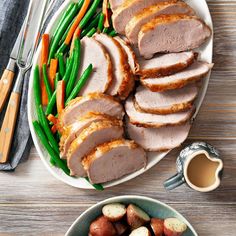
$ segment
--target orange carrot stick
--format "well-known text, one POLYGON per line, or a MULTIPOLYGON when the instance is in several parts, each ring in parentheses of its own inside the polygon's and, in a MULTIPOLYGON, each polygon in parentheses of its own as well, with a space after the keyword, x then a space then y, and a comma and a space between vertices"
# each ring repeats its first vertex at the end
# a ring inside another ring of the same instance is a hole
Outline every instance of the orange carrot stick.
POLYGON ((51 59, 50 63, 49 74, 49 82, 52 89, 53 91, 54 89, 54 81, 56 76, 58 65, 58 59, 51 59))
POLYGON ((109 21, 109 15, 108 4, 108 0, 103 0, 102 13, 103 11, 104 17, 104 27, 107 28, 110 26, 109 21))
POLYGON ((69 45, 74 34, 79 24, 86 12, 90 4, 90 0, 85 0, 77 16, 68 33, 64 43, 67 45, 69 45))
POLYGON ((61 113, 65 106, 65 82, 66 81, 62 80, 58 82, 56 93, 57 103, 57 109, 58 113, 61 113))
POLYGON ((57 125, 53 125, 51 128, 52 133, 55 134, 57 131, 57 125))
POLYGON ((47 116, 47 119, 55 125, 56 125, 58 121, 56 117, 54 115, 50 114, 47 116))
POLYGON ((73 36, 73 37, 70 49, 70 54, 72 54, 74 47, 74 42, 76 38, 80 38, 80 35, 82 31, 78 26, 77 28, 73 36))
MULTIPOLYGON (((42 65, 47 64, 49 49, 49 35, 47 34, 43 34, 42 37, 42 43, 41 58, 40 67, 40 71, 42 71, 42 65)), ((42 78, 42 72, 41 73, 41 79, 40 83, 41 89, 42 96, 41 94, 42 100, 42 105, 45 106, 48 104, 48 98, 46 90, 46 87, 42 78)))

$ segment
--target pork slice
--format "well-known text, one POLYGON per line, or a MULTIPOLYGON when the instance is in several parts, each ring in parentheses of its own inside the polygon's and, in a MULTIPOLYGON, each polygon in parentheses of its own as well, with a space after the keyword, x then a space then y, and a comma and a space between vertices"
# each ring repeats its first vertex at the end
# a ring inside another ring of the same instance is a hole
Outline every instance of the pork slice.
POLYGON ((81 41, 81 63, 78 75, 78 80, 82 74, 91 63, 93 66, 93 71, 89 77, 89 78, 81 90, 79 94, 81 96, 94 92, 105 93, 110 85, 112 81, 112 65, 110 57, 102 44, 101 44, 92 38, 86 37, 84 37, 81 41))
POLYGON ((170 90, 184 87, 186 85, 192 82, 197 81, 205 77, 211 69, 213 66, 213 64, 210 64, 206 62, 196 61, 191 66, 184 70, 175 74, 168 76, 157 78, 155 78, 141 79, 141 83, 152 91, 155 92, 161 92, 166 90, 170 90))
POLYGON ((148 60, 142 57, 139 57, 138 60, 140 67, 139 71, 136 73, 141 76, 142 79, 146 78, 155 77, 165 76, 173 74, 183 70, 184 69, 191 65, 194 61, 195 57, 195 53, 192 51, 189 52, 171 53, 159 55, 152 58, 148 60))
POLYGON ((115 121, 107 120, 93 123, 87 128, 83 130, 81 134, 72 142, 68 151, 67 160, 68 168, 69 166, 71 176, 77 176, 82 177, 86 176, 86 173, 81 162, 84 157, 86 156, 96 148, 96 146, 103 144, 103 143, 122 138, 123 136, 123 127, 121 121, 115 121))
POLYGON ((118 36, 117 35, 114 39, 118 41, 125 51, 127 55, 128 59, 128 62, 133 74, 135 74, 138 70, 139 72, 139 64, 138 64, 136 56, 133 50, 129 44, 124 40, 120 37, 118 36))
POLYGON ((116 31, 121 34, 125 34, 125 28, 128 23, 132 18, 134 15, 143 10, 143 9, 155 4, 166 1, 167 0, 130 0, 128 1, 124 1, 123 4, 118 7, 113 13, 112 17, 113 25, 116 31))
POLYGON ((63 130, 63 128, 70 125, 78 119, 82 118, 85 115, 89 112, 93 112, 100 113, 112 116, 122 120, 124 113, 122 105, 111 96, 103 94, 97 93, 93 93, 82 97, 78 97, 72 100, 59 116, 59 124, 60 130, 63 130))
POLYGON ((142 26, 141 30, 138 36, 138 45, 140 54, 146 58, 151 58, 155 53, 170 52, 180 52, 194 49, 202 45, 211 35, 211 29, 200 19, 195 16, 182 15, 180 14, 178 15, 162 15, 154 18, 149 22, 142 26))
POLYGON ((122 47, 116 40, 109 36, 105 34, 95 34, 94 37, 97 41, 101 43, 105 47, 111 58, 113 66, 113 80, 111 86, 109 87, 107 92, 109 95, 116 96, 123 100, 126 99, 129 94, 133 89, 134 85, 134 78, 131 74, 130 65, 129 67, 127 55, 122 47))
POLYGON ((118 7, 124 3, 126 1, 124 0, 109 0, 109 1, 111 8, 113 11, 117 9, 117 7, 118 7))
POLYGON ((125 104, 125 108, 126 112, 129 117, 131 123, 137 126, 146 127, 152 127, 157 128, 165 126, 173 126, 183 124, 187 122, 191 117, 194 111, 194 107, 189 110, 182 112, 164 115, 160 115, 143 112, 140 111, 135 108, 135 105, 133 101, 133 97, 129 97, 125 104))
POLYGON ((136 91, 135 98, 135 107, 140 110, 144 112, 163 115, 164 114, 168 114, 175 113, 187 110, 192 108, 194 100, 196 99, 198 93, 198 89, 196 85, 196 84, 193 83, 180 89, 166 91, 164 92, 153 92, 146 88, 142 86, 139 86, 136 91))
POLYGON ((170 126, 158 128, 150 128, 138 127, 134 125, 129 122, 129 119, 126 119, 126 125, 128 134, 131 139, 132 139, 147 151, 166 151, 175 148, 179 146, 184 142, 187 137, 190 130, 191 126, 188 121, 186 124, 177 126, 170 126))
POLYGON ((112 120, 116 118, 104 114, 89 112, 84 116, 77 120, 75 122, 68 126, 64 128, 62 134, 61 132, 60 145, 60 157, 64 159, 66 159, 67 153, 71 144, 81 133, 85 128, 89 127, 92 123, 107 120, 112 120))
POLYGON ((122 140, 117 140, 98 146, 95 151, 86 157, 82 162, 82 163, 88 174, 90 181, 94 184, 99 183, 103 183, 121 178, 123 176, 129 174, 145 167, 147 162, 146 152, 138 145, 132 141, 126 140, 120 139, 122 140))
POLYGON ((138 43, 138 38, 139 30, 140 32, 142 26, 147 23, 155 17, 162 15, 179 14, 191 15, 195 15, 195 13, 191 7, 184 2, 182 1, 177 2, 173 1, 174 2, 161 2, 154 5, 148 7, 144 9, 132 17, 132 18, 128 23, 125 28, 125 33, 127 37, 130 41, 131 43, 136 44, 138 43))

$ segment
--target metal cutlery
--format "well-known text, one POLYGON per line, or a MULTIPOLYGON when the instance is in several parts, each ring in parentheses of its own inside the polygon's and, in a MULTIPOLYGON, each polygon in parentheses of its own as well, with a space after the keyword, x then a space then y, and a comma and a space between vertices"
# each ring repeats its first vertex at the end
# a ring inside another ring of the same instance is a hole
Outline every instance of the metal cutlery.
MULTIPOLYGON (((15 74, 16 67, 16 63, 17 55, 19 48, 23 32, 26 21, 26 18, 23 24, 19 33, 18 36, 11 52, 9 61, 8 62, 6 69, 4 71, 0 81, 0 113, 1 113, 9 95, 11 89, 15 74)), ((48 2, 47 10, 43 21, 42 26, 44 25, 47 19, 51 13, 54 7, 57 2, 57 0, 52 0, 48 2)))
POLYGON ((19 71, 13 90, 11 94, 5 115, 2 125, 0 133, 0 163, 4 163, 7 162, 16 123, 22 89, 23 82, 25 73, 29 70, 32 65, 33 56, 37 48, 39 37, 39 33, 43 23, 43 18, 46 12, 47 0, 42 1, 40 0, 31 0, 25 22, 21 39, 19 44, 17 56, 16 58, 15 50, 12 58, 11 56, 10 62, 9 69, 7 73, 9 75, 6 77, 11 77, 12 80, 14 76, 14 69, 12 65, 14 64, 14 58, 19 71), (38 18, 40 20, 34 20, 38 18))

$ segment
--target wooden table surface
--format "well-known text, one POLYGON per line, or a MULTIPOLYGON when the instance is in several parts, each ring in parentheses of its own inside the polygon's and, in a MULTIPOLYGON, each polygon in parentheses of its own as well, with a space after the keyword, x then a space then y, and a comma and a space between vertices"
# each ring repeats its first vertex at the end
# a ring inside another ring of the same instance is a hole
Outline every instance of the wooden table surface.
POLYGON ((215 66, 212 75, 208 92, 206 98, 192 130, 189 138, 185 144, 198 140, 207 141, 219 149, 224 159, 225 169, 221 186, 217 191, 205 194, 195 192, 183 186, 167 194, 162 185, 165 179, 175 173, 175 161, 179 150, 175 150, 156 166, 137 178, 121 185, 101 192, 80 190, 66 185, 57 180, 45 169, 33 147, 29 159, 26 163, 21 164, 14 173, 0 173, 0 235, 63 235, 75 219, 86 209, 99 201, 110 197, 127 194, 136 194, 151 197, 163 201, 181 212, 193 224, 200 236, 216 236, 220 235, 231 236, 236 235, 236 1, 220 0, 213 0, 208 2, 213 19, 215 32, 214 57, 215 66))

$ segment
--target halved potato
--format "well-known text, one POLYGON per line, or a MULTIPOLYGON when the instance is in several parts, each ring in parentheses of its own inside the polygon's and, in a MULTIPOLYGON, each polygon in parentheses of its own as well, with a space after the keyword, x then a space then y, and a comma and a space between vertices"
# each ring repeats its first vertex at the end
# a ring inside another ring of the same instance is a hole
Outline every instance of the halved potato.
POLYGON ((109 220, 113 222, 115 222, 120 220, 125 216, 126 212, 126 206, 122 204, 118 203, 114 203, 106 205, 102 208, 102 212, 105 217, 109 220))
POLYGON ((127 209, 127 223, 134 229, 144 225, 150 221, 150 218, 146 212, 145 212, 140 208, 133 204, 130 204, 127 209))
POLYGON ((118 236, 120 236, 124 234, 128 229, 128 225, 122 222, 116 222, 113 224, 116 230, 118 236))
POLYGON ((165 236, 181 236, 187 229, 187 225, 176 218, 168 218, 164 220, 164 232, 165 236))
POLYGON ((103 216, 99 217, 94 221, 91 223, 90 228, 89 235, 94 236, 117 236, 116 230, 112 223, 106 218, 106 217, 103 216))
POLYGON ((134 230, 133 230, 129 236, 151 236, 151 235, 150 231, 145 227, 143 226, 138 228, 134 230))
POLYGON ((155 236, 162 236, 164 232, 164 221, 162 219, 156 218, 152 218, 151 221, 151 227, 153 232, 155 236))

